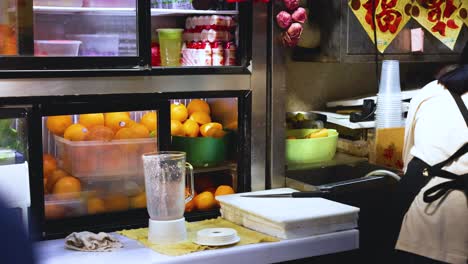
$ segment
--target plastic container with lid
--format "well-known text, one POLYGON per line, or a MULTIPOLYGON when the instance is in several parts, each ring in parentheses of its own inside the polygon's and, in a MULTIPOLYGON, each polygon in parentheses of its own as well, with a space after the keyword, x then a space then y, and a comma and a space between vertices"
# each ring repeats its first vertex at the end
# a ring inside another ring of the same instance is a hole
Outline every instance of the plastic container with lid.
POLYGON ((79 56, 119 56, 119 35, 115 34, 77 34, 75 35, 67 35, 67 39, 72 39, 82 41, 82 43, 79 49, 79 56))
POLYGON ((98 141, 71 141, 54 135, 57 149, 57 157, 59 161, 59 165, 66 171, 72 175, 79 178, 93 179, 94 178, 101 180, 107 178, 112 178, 124 176, 129 177, 143 176, 141 156, 145 153, 153 152, 157 150, 157 143, 155 138, 130 139, 120 140, 113 140, 108 142, 98 141))
POLYGON ((65 7, 82 7, 83 5, 83 0, 34 0, 33 3, 34 6, 46 6, 65 7))
POLYGON ((136 4, 136 0, 84 0, 83 6, 86 7, 99 7, 118 8, 135 8, 136 4))
POLYGON ((34 40, 34 52, 35 56, 53 56, 68 57, 77 56, 79 48, 82 42, 74 40, 34 40))

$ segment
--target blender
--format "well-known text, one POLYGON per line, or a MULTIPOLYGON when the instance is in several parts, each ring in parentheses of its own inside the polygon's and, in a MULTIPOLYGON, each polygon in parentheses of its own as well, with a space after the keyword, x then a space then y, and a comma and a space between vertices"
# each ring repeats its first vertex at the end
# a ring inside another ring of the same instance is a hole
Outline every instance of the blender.
POLYGON ((185 152, 168 152, 147 153, 142 156, 143 161, 148 212, 150 217, 148 239, 151 243, 164 244, 168 244, 180 242, 186 240, 187 238, 184 214, 185 204, 191 201, 194 195, 193 178, 193 168, 190 164, 186 162, 186 156, 185 152), (186 190, 186 186, 188 186, 190 195, 185 198, 186 190), (187 169, 189 172, 189 177, 185 177, 187 169))

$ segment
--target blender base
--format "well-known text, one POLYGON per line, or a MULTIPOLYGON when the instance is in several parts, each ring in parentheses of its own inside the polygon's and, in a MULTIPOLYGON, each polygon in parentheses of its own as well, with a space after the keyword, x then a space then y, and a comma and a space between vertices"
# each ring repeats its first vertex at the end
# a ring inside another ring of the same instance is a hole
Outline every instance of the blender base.
POLYGON ((184 217, 175 220, 159 221, 149 219, 149 225, 148 238, 149 242, 159 244, 169 244, 181 242, 187 239, 187 235, 185 223, 185 218, 184 217))

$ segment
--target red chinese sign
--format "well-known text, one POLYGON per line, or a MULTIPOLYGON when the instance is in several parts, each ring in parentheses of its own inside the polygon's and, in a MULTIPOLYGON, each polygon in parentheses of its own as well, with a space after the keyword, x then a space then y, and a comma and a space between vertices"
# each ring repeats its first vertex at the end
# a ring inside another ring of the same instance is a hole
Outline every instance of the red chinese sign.
POLYGON ((459 9, 461 5, 459 0, 422 0, 413 2, 413 9, 419 12, 412 12, 414 18, 424 27, 447 46, 451 49, 453 49, 461 29, 462 22, 457 15, 459 9))
POLYGON ((397 2, 397 0, 369 0, 362 6, 367 10, 365 17, 366 22, 371 26, 372 30, 376 29, 375 28, 373 17, 373 2, 377 7, 380 1, 381 11, 378 13, 376 13, 376 19, 378 28, 381 32, 385 32, 389 31, 393 34, 396 33, 402 20, 402 13, 395 9, 397 2))
POLYGON ((404 12, 405 6, 409 0, 350 0, 349 5, 356 16, 373 42, 374 40, 374 30, 377 30, 377 47, 381 53, 384 51, 400 31, 410 19, 410 15, 404 12), (375 12, 375 23, 374 20, 374 10, 375 12))

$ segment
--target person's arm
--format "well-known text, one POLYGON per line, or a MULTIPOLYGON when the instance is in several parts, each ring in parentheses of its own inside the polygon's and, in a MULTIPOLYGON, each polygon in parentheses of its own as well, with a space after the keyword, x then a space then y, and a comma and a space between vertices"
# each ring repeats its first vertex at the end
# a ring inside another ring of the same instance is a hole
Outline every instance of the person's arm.
POLYGON ((27 237, 24 229, 23 222, 13 209, 8 209, 1 200, 0 203, 0 263, 5 264, 33 264, 34 262, 32 243, 27 237))

